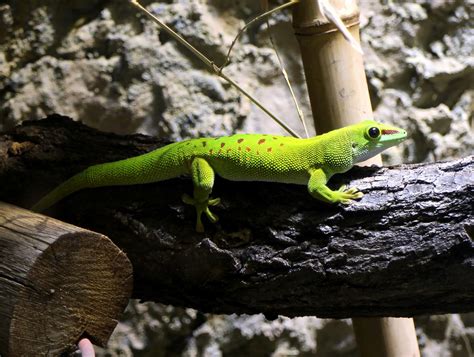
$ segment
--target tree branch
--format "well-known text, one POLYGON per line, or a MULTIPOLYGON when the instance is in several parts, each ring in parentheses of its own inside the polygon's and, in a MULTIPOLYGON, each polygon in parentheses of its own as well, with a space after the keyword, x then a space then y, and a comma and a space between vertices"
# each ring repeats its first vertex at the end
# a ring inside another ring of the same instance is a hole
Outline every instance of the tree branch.
MULTIPOLYGON (((215 210, 222 220, 215 226, 207 222, 205 234, 194 233, 195 212, 180 201, 181 193, 192 191, 189 178, 180 178, 154 184, 83 190, 53 207, 48 213, 65 221, 105 234, 126 252, 134 267, 135 297, 222 313, 264 313, 271 317, 280 314, 289 316, 308 315, 336 318, 359 316, 398 316, 474 311, 474 256, 473 235, 474 156, 463 159, 444 163, 409 165, 386 168, 358 168, 330 181, 335 188, 342 183, 357 187, 365 193, 363 200, 347 207, 325 205, 311 198, 303 186, 256 182, 232 182, 217 178, 214 195, 222 198, 222 205, 215 210)), ((125 158, 149 151, 164 144, 159 140, 140 135, 120 136, 99 132, 60 116, 52 116, 46 120, 27 123, 0 137, 0 199, 27 206, 63 180, 92 164, 125 158)))

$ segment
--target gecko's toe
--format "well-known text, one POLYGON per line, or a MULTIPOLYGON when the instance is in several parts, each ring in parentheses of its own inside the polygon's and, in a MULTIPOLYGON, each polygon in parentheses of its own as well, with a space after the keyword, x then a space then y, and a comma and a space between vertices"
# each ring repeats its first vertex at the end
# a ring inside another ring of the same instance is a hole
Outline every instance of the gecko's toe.
POLYGON ((350 188, 346 190, 345 189, 345 193, 352 194, 356 194, 358 191, 358 189, 354 187, 350 188))
POLYGON ((359 191, 356 187, 352 187, 343 191, 343 193, 342 193, 344 198, 347 198, 352 200, 361 198, 363 197, 363 193, 359 191))
POLYGON ((337 191, 338 199, 339 197, 338 202, 339 202, 346 205, 350 204, 354 202, 354 200, 359 199, 363 197, 363 193, 358 190, 356 187, 348 188, 344 185, 340 187, 341 188, 337 191))
POLYGON ((221 201, 220 198, 215 198, 213 199, 209 199, 208 204, 210 206, 215 206, 219 204, 220 204, 221 201))
POLYGON ((210 211, 208 207, 205 211, 205 213, 208 218, 212 223, 216 223, 218 220, 219 219, 218 216, 210 211))

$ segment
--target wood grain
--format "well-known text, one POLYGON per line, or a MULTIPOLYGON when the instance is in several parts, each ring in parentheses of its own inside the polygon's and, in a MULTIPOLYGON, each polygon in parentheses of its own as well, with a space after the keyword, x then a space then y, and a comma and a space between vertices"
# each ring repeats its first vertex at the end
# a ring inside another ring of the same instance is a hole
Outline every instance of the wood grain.
POLYGON ((107 237, 0 201, 0 355, 5 356, 32 356, 57 355, 73 348, 81 337, 89 337, 95 344, 104 346, 109 338, 129 300, 132 287, 132 269, 128 259, 107 237))

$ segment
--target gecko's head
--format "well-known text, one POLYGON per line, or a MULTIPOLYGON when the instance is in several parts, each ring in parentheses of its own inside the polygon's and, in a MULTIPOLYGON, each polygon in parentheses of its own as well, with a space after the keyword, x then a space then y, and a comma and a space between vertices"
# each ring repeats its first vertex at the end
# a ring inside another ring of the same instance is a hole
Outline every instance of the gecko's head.
POLYGON ((367 120, 349 127, 352 146, 352 150, 353 162, 356 163, 364 161, 376 155, 390 147, 398 144, 405 140, 407 136, 407 132, 405 130, 392 126, 376 122, 371 120, 367 120))

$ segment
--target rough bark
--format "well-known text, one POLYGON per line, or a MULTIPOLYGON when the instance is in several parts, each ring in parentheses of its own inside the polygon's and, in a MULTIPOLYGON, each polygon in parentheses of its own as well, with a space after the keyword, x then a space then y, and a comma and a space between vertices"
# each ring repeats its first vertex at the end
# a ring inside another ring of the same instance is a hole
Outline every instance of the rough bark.
POLYGON ((57 355, 69 350, 73 350, 81 337, 87 337, 100 346, 105 346, 129 300, 132 289, 132 267, 124 253, 105 236, 4 203, 0 202, 0 355, 5 356, 44 356, 57 355))
MULTIPOLYGON (((222 218, 216 226, 206 222, 206 234, 194 233, 195 212, 180 201, 181 193, 192 191, 189 179, 179 178, 155 184, 82 190, 53 207, 48 214, 107 235, 126 253, 134 266, 134 297, 222 313, 264 313, 271 317, 280 314, 289 316, 308 315, 337 318, 360 316, 410 316, 420 314, 474 311, 474 257, 473 232, 474 160, 472 156, 459 160, 442 163, 410 165, 386 168, 359 168, 332 179, 330 184, 335 187, 342 183, 360 188, 365 194, 363 200, 349 206, 329 206, 312 199, 303 186, 253 182, 232 182, 217 178, 213 194, 222 198, 222 204, 214 211, 222 218)), ((52 117, 43 121, 27 123, 4 135, 0 145, 0 199, 28 206, 48 190, 68 177, 92 164, 133 156, 163 145, 161 141, 140 135, 124 136, 102 133, 61 117, 52 117)))

